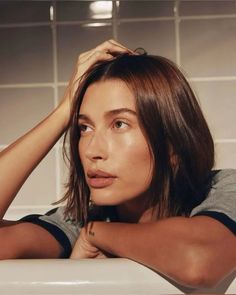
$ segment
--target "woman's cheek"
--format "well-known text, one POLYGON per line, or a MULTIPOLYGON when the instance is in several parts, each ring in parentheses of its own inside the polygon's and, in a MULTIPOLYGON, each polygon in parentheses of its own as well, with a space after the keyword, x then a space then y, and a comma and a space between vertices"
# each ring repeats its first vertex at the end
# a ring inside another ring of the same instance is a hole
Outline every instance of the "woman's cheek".
POLYGON ((114 155, 119 163, 122 163, 123 167, 125 167, 129 173, 137 173, 142 172, 142 176, 149 174, 151 170, 151 157, 149 148, 145 138, 144 137, 141 132, 136 133, 135 132, 131 133, 124 134, 119 140, 114 141, 114 145, 111 148, 112 151, 115 152, 116 156, 114 155), (120 151, 117 154, 116 151, 120 151))

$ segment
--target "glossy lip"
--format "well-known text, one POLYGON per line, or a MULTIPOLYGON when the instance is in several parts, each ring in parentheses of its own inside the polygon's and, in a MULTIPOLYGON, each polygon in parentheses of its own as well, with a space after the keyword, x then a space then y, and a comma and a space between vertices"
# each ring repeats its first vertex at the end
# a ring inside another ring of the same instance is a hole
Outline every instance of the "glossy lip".
POLYGON ((89 170, 88 169, 87 174, 88 178, 116 178, 116 176, 104 171, 98 169, 96 170, 91 170, 93 169, 89 170))
POLYGON ((88 185, 92 187, 93 188, 104 188, 111 185, 117 177, 111 174, 101 170, 88 170, 87 175, 87 177, 88 185))

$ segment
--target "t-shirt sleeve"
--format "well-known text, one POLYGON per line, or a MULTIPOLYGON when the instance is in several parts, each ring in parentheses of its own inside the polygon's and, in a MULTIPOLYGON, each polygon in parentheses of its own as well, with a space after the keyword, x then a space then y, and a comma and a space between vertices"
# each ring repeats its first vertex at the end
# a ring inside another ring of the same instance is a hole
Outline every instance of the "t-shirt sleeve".
POLYGON ((236 234, 236 170, 232 169, 227 169, 225 170, 220 170, 213 178, 211 188, 207 197, 203 202, 192 210, 190 217, 198 216, 202 215, 203 216, 208 216, 213 218, 224 224, 225 226, 235 234, 236 234))
POLYGON ((65 258, 69 257, 75 243, 78 237, 80 228, 78 223, 77 223, 72 219, 68 218, 64 216, 64 207, 59 207, 51 210, 43 215, 36 214, 28 215, 20 219, 20 221, 25 222, 30 222, 38 225, 42 227, 55 237, 56 240, 60 243, 64 250, 62 257, 65 258))

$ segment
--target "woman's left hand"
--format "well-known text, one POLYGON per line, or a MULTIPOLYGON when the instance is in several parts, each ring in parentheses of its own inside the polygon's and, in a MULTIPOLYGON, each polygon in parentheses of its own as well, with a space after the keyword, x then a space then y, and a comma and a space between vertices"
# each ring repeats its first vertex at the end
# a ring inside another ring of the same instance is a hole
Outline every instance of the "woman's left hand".
POLYGON ((91 225, 91 224, 86 225, 88 226, 83 227, 80 231, 79 237, 75 244, 70 257, 71 259, 75 259, 94 258, 107 258, 107 257, 102 251, 92 244, 89 240, 89 229, 91 225))

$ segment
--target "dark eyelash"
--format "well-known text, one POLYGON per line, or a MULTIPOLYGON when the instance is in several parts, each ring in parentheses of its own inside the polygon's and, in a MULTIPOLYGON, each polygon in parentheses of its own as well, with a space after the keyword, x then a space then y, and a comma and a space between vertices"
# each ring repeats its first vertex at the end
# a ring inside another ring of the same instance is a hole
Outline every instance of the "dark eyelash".
POLYGON ((79 124, 78 127, 79 131, 85 131, 83 129, 84 127, 87 128, 87 125, 83 124, 79 124))
POLYGON ((123 120, 121 119, 117 119, 119 120, 115 120, 113 124, 113 126, 117 126, 117 123, 119 123, 123 124, 127 126, 129 126, 129 124, 123 120))

